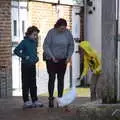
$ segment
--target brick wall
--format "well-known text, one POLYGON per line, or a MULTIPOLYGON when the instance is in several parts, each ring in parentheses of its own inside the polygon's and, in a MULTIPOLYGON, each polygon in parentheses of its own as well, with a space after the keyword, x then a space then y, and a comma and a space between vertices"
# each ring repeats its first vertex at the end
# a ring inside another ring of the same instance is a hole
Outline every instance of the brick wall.
POLYGON ((11 1, 9 0, 0 0, 0 97, 5 96, 11 96, 12 94, 11 87, 12 89, 12 71, 11 67, 12 69, 11 58, 12 58, 11 55, 11 1))

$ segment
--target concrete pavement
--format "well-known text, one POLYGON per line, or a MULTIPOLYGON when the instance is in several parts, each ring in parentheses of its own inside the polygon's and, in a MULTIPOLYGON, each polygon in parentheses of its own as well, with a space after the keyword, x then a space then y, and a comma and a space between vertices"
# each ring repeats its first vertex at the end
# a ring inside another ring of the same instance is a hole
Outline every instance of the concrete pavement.
POLYGON ((44 106, 43 108, 35 108, 27 109, 23 110, 22 107, 23 104, 22 99, 21 97, 12 97, 0 98, 0 120, 72 120, 72 118, 76 117, 76 110, 77 112, 76 107, 77 107, 82 104, 84 104, 90 101, 90 99, 86 97, 77 97, 75 101, 70 105, 69 105, 67 109, 65 108, 56 108, 56 106, 55 104, 55 108, 50 109, 49 107, 48 109, 48 97, 46 96, 41 96, 39 99, 43 102, 44 106))

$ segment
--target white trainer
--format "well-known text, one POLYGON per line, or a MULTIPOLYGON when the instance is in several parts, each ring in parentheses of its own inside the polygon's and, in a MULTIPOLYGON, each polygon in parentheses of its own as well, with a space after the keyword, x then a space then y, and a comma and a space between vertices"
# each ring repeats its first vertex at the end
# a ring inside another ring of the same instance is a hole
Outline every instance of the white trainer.
POLYGON ((43 105, 40 101, 36 101, 34 102, 33 102, 32 106, 35 107, 43 107, 43 105))
POLYGON ((28 101, 24 102, 23 108, 32 108, 32 102, 31 101, 28 101))

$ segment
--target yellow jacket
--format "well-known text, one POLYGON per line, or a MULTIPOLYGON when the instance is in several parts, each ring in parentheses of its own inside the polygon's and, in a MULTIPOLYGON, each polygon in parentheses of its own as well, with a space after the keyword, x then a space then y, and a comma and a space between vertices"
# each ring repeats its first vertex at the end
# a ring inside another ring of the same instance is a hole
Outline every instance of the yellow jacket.
POLYGON ((89 70, 90 69, 94 74, 99 75, 101 72, 101 63, 100 59, 97 55, 96 51, 93 49, 88 41, 83 41, 80 43, 80 47, 84 50, 84 66, 83 71, 81 77, 85 76, 88 72, 89 70))

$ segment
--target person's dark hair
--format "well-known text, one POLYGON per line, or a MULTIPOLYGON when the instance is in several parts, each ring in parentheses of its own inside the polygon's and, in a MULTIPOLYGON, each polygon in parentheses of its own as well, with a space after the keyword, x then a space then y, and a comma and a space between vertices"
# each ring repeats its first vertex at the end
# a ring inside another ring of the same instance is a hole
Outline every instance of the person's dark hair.
POLYGON ((54 28, 59 28, 61 26, 67 26, 67 23, 65 19, 61 18, 60 19, 59 18, 54 26, 54 28))
POLYGON ((28 28, 25 34, 25 36, 29 37, 27 36, 29 36, 34 32, 35 32, 39 33, 40 31, 36 26, 32 26, 28 28))

